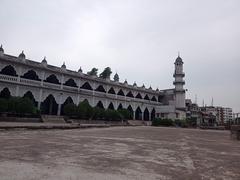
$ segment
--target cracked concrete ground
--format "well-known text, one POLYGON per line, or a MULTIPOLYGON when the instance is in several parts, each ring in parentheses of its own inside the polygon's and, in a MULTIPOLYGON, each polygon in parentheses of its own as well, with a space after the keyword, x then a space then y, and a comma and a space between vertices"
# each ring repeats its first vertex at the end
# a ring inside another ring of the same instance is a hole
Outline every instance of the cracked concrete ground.
POLYGON ((220 131, 191 129, 169 128, 141 127, 113 127, 115 128, 92 129, 58 130, 36 130, 0 131, 0 180, 35 180, 39 179, 62 180, 76 180, 80 179, 85 180, 93 179, 100 180, 107 180, 112 179, 117 180, 134 179, 138 180, 167 179, 181 179, 185 180, 190 179, 224 179, 229 180, 233 179, 240 180, 240 142, 231 140, 228 131, 220 131))

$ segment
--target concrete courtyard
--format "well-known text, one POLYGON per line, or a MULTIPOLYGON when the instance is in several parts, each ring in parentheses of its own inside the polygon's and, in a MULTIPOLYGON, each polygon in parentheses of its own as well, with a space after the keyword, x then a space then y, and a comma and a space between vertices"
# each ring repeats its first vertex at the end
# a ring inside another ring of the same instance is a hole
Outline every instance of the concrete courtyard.
POLYGON ((63 130, 28 130, 0 131, 0 180, 36 180, 40 179, 61 180, 76 180, 80 179, 85 180, 93 179, 100 180, 117 180, 134 179, 138 180, 167 179, 181 179, 185 180, 190 179, 224 179, 228 180, 235 179, 240 179, 240 142, 231 140, 228 131, 218 131, 190 129, 170 128, 138 127, 115 127, 111 128, 87 129, 63 130))

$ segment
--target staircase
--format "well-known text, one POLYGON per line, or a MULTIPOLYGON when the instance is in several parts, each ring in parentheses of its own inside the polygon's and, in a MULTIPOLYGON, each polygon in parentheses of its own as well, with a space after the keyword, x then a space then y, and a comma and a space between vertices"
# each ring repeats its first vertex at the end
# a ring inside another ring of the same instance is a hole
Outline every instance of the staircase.
POLYGON ((140 120, 128 120, 127 123, 128 121, 128 125, 133 126, 141 126, 145 125, 144 121, 140 120))
POLYGON ((66 123, 63 116, 59 116, 49 115, 42 115, 41 118, 42 122, 47 123, 52 123, 57 124, 55 123, 62 124, 66 123))

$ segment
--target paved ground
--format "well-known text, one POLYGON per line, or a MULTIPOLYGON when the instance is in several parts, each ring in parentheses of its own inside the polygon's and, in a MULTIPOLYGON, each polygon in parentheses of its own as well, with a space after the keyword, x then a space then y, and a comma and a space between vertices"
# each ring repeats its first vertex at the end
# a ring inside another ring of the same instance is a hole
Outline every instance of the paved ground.
POLYGON ((235 179, 240 179, 240 142, 230 140, 228 131, 223 131, 195 130, 186 129, 143 127, 115 127, 113 128, 89 129, 61 130, 48 130, 0 131, 0 180, 16 180, 14 179, 26 180, 48 179, 55 180, 72 180, 83 179, 81 180, 95 179, 99 180, 106 179, 120 180, 131 179, 143 180, 160 179, 181 179, 185 180, 190 179, 224 179, 228 180, 235 179))

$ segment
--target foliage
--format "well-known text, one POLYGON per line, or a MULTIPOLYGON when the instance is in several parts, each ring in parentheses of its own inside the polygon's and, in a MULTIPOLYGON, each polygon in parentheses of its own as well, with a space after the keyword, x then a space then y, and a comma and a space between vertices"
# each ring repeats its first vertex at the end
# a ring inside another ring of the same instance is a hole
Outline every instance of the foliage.
POLYGON ((188 125, 186 119, 183 119, 179 120, 181 119, 176 119, 174 122, 175 126, 180 127, 188 127, 188 125))
POLYGON ((127 109, 121 109, 117 111, 120 113, 120 114, 122 118, 122 119, 127 120, 132 119, 131 114, 127 109))
POLYGON ((0 112, 7 112, 8 108, 8 100, 1 98, 0 99, 0 112))
POLYGON ((16 113, 23 114, 36 114, 36 107, 34 105, 33 101, 31 99, 27 98, 19 98, 15 107, 16 107, 16 113))
POLYGON ((63 110, 65 115, 70 116, 76 116, 77 115, 77 111, 78 111, 77 107, 74 103, 70 103, 66 105, 65 105, 63 110))
POLYGON ((98 69, 96 68, 92 68, 92 70, 86 73, 89 75, 93 76, 97 76, 98 72, 98 69))
POLYGON ((173 126, 173 120, 169 119, 165 119, 155 118, 152 122, 152 126, 173 126))
POLYGON ((117 111, 115 110, 111 110, 109 109, 105 111, 105 119, 108 120, 115 121, 119 121, 123 118, 121 118, 121 114, 117 111))
POLYGON ((100 120, 104 120, 106 116, 105 110, 101 108, 97 107, 96 107, 94 108, 93 109, 93 119, 100 120))
POLYGON ((103 72, 99 75, 99 77, 105 79, 110 78, 110 76, 112 73, 112 72, 110 67, 106 67, 103 72))
POLYGON ((92 107, 89 105, 88 101, 84 101, 80 103, 79 104, 77 108, 77 116, 81 119, 90 119, 92 115, 93 111, 92 107))
POLYGON ((36 114, 38 112, 36 106, 35 108, 34 102, 30 99, 25 97, 19 98, 21 97, 11 97, 8 99, 0 99, 0 112, 5 112, 21 114, 21 115, 26 114, 36 114))
POLYGON ((102 108, 96 107, 94 107, 94 108, 89 105, 88 101, 83 101, 77 106, 72 103, 71 104, 67 104, 64 108, 64 114, 70 117, 73 117, 81 119, 93 119, 98 120, 115 121, 119 121, 124 120, 131 119, 131 115, 129 111, 126 109, 121 109, 117 111, 115 110, 108 109, 106 110, 102 108))

